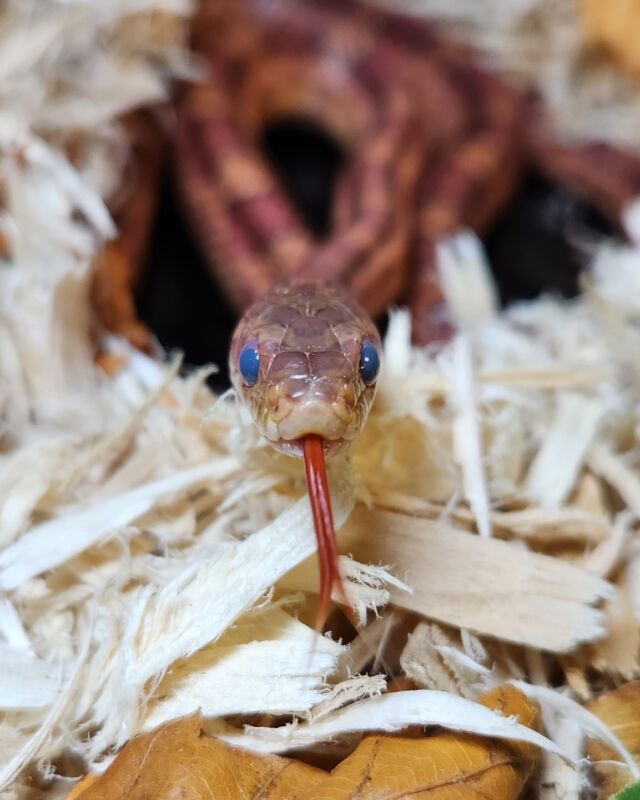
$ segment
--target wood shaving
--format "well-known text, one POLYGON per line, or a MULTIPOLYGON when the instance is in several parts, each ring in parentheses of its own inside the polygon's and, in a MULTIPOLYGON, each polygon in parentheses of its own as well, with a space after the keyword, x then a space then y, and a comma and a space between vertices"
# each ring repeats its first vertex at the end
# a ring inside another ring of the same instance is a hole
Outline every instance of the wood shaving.
MULTIPOLYGON (((352 704, 311 725, 295 724, 277 728, 264 728, 246 727, 245 733, 252 749, 262 752, 278 752, 286 748, 306 746, 338 734, 359 731, 381 730, 396 731, 413 724, 440 725, 450 729, 530 743, 561 756, 572 764, 571 759, 554 743, 511 718, 501 716, 463 698, 444 692, 424 690, 393 693, 352 704)), ((241 737, 237 735, 224 735, 225 740, 232 744, 239 744, 241 737)))
MULTIPOLYGON (((542 762, 540 778, 540 800, 580 800, 585 780, 580 767, 575 768, 553 754, 544 751, 542 755, 542 762)), ((552 713, 543 713, 543 721, 546 729, 552 738, 562 746, 564 750, 578 762, 584 755, 584 736, 579 726, 571 719, 562 716, 558 717, 552 713)))
POLYGON ((392 591, 392 602, 447 624, 470 629, 518 643, 560 652, 573 649, 581 642, 602 638, 607 629, 606 617, 594 604, 613 594, 613 587, 587 571, 579 569, 559 559, 533 553, 509 543, 493 539, 485 541, 476 535, 457 530, 451 526, 392 513, 357 508, 339 536, 345 547, 358 558, 367 557, 394 565, 413 589, 412 594, 396 589, 392 591))
POLYGON ((618 737, 613 734, 595 714, 564 695, 547 687, 535 686, 519 681, 513 681, 513 684, 529 697, 539 702, 544 712, 553 713, 572 720, 582 730, 583 734, 606 742, 615 752, 621 756, 636 781, 640 778, 640 766, 618 737))
POLYGON ((405 675, 420 687, 448 692, 472 699, 477 696, 476 686, 478 678, 475 661, 470 669, 467 665, 467 657, 462 651, 461 638, 452 631, 434 623, 421 623, 412 632, 402 653, 400 662, 405 675))
POLYGON ((567 391, 558 397, 558 404, 545 441, 532 463, 525 480, 525 490, 542 506, 556 507, 563 501, 574 486, 588 448, 593 439, 599 422, 604 410, 596 400, 571 393, 567 391))

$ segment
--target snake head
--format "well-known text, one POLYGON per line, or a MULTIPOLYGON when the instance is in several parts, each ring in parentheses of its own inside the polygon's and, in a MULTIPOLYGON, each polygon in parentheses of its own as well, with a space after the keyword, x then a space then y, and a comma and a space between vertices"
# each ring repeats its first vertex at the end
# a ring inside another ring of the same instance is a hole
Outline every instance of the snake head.
POLYGON ((259 430, 275 448, 293 455, 302 455, 301 439, 311 433, 322 437, 327 454, 335 452, 354 439, 362 428, 374 398, 381 346, 378 332, 366 313, 341 290, 335 287, 315 283, 276 288, 247 311, 236 328, 230 350, 230 373, 235 389, 245 401, 259 430))

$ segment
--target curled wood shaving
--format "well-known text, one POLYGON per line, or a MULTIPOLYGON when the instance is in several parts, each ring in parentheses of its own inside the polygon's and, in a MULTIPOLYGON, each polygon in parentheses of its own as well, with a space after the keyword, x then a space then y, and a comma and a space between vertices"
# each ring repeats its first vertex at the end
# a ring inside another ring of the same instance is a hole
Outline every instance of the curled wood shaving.
POLYGON ((476 697, 478 680, 477 667, 475 663, 469 669, 467 658, 463 655, 461 641, 453 632, 433 623, 420 623, 411 634, 401 655, 400 663, 405 674, 419 687, 451 692, 472 699, 476 697))
POLYGON ((521 681, 514 681, 513 684, 532 699, 540 703, 542 707, 571 719, 580 727, 584 735, 593 737, 607 743, 617 757, 621 757, 635 780, 640 779, 640 765, 626 745, 625 741, 617 736, 613 729, 604 724, 598 716, 593 713, 593 705, 589 708, 582 707, 569 698, 546 687, 528 685, 521 681))
MULTIPOLYGON (((464 796, 490 796, 496 800, 515 800, 535 765, 537 753, 533 747, 523 743, 484 740, 478 737, 442 731, 428 737, 388 736, 370 736, 365 738, 351 755, 335 768, 329 776, 304 797, 308 800, 346 800, 364 796, 438 796, 446 800, 464 796)), ((539 716, 536 707, 509 687, 483 695, 480 701, 484 706, 497 710, 505 717, 515 715, 528 727, 537 728, 539 716)))
POLYGON ((570 758, 559 747, 542 735, 517 722, 514 718, 495 713, 478 704, 445 692, 424 690, 391 693, 349 705, 311 725, 294 723, 278 728, 258 728, 246 726, 245 736, 231 735, 223 736, 229 743, 238 744, 242 739, 244 745, 259 752, 279 752, 294 747, 304 747, 332 736, 357 731, 383 730, 393 732, 411 725, 437 725, 453 730, 528 743, 557 754, 572 763, 570 758))

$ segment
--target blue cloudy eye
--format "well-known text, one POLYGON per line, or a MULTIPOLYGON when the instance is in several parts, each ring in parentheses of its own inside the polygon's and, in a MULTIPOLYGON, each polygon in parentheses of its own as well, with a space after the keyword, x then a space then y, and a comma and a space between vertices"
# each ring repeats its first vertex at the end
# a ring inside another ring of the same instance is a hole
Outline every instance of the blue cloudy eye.
POLYGON ((364 342, 361 348, 359 365, 360 373, 365 384, 369 385, 373 383, 377 377, 380 365, 380 359, 376 348, 370 342, 364 342))
POLYGON ((252 345, 247 345, 241 351, 239 357, 238 367, 244 381, 247 385, 252 386, 256 383, 259 373, 259 354, 257 348, 252 345))

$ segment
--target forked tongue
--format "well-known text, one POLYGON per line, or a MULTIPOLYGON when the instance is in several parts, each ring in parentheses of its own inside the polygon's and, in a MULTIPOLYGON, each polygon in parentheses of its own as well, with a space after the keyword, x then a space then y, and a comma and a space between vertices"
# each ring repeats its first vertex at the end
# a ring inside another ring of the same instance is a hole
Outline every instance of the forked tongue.
POLYGON ((310 502, 316 535, 320 582, 319 601, 316 615, 315 630, 321 631, 328 617, 332 590, 335 585, 340 597, 340 601, 349 620, 355 625, 353 614, 348 603, 342 580, 338 568, 338 555, 327 476, 322 436, 315 434, 309 434, 302 438, 303 452, 310 502))

